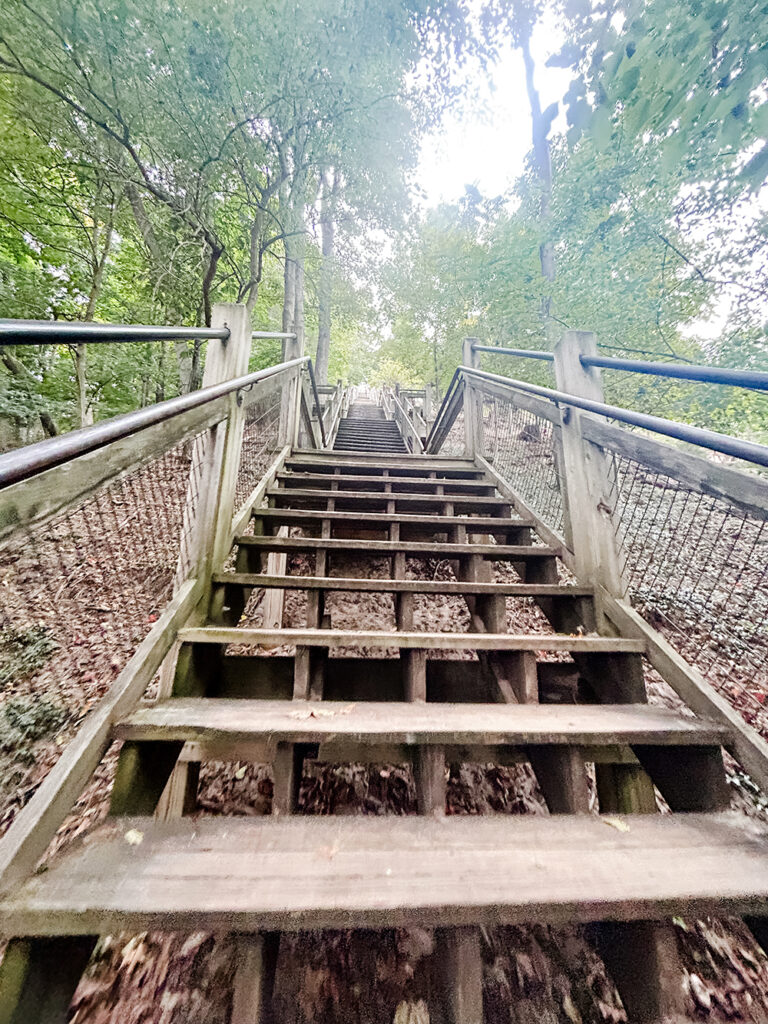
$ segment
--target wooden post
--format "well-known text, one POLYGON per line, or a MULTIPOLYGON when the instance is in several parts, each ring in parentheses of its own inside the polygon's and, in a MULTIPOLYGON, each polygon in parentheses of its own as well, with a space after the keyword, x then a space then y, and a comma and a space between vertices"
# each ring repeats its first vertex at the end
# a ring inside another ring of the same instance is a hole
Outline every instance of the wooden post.
MULTIPOLYGON (((301 372, 297 370, 294 377, 283 389, 280 418, 279 439, 281 445, 290 445, 295 447, 297 443, 301 416, 301 391, 302 387, 301 372)), ((264 594, 263 605, 263 628, 282 628, 282 623, 285 592, 277 589, 270 589, 264 594)), ((298 335, 283 340, 282 355, 283 362, 298 358, 303 354, 303 338, 298 335)), ((287 564, 287 554, 275 552, 268 554, 266 572, 270 575, 285 575, 287 564)), ((279 528, 278 536, 287 536, 287 528, 279 528)))
POLYGON ((434 420, 436 403, 435 398, 435 386, 432 382, 425 383, 425 393, 423 415, 425 422, 429 430, 434 420))
POLYGON ((7 946, 0 968, 0 1024, 65 1024, 69 1017, 68 1010, 82 974, 87 965, 98 937, 88 935, 72 937, 36 937, 12 939, 7 946))
MULTIPOLYGON (((480 422, 480 417, 482 413, 482 403, 473 384, 465 379, 464 388, 464 400, 463 404, 464 412, 465 453, 467 458, 474 458, 475 454, 482 454, 482 446, 479 442, 481 437, 480 422)), ((479 355, 473 350, 473 344, 477 342, 477 338, 464 338, 462 350, 462 365, 474 368, 479 367, 479 355)))
MULTIPOLYGON (((586 414, 570 406, 564 406, 562 419, 563 467, 567 492, 567 506, 575 563, 575 571, 580 583, 603 586, 612 596, 621 597, 625 593, 618 557, 606 458, 601 449, 583 439, 580 422, 586 414)), ((558 390, 602 403, 604 397, 599 369, 582 367, 580 355, 597 354, 596 335, 586 332, 570 331, 565 333, 555 350, 555 371, 558 390)))
MULTIPOLYGON (((293 380, 288 386, 284 388, 282 397, 279 440, 282 445, 289 444, 295 446, 300 420, 300 404, 301 374, 297 371, 293 380)), ((283 340, 282 349, 282 361, 286 362, 301 357, 303 353, 303 336, 300 341, 298 334, 283 340)))

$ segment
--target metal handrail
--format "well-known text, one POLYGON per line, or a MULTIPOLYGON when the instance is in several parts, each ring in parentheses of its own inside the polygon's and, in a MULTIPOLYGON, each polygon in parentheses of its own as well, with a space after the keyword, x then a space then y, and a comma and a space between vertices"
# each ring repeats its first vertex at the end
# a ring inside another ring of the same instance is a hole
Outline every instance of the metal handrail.
POLYGON ((608 357, 580 355, 580 361, 584 367, 593 366, 694 381, 731 385, 760 390, 768 390, 768 372, 685 364, 663 364, 655 362, 608 357))
MULTIPOLYGON (((755 390, 768 390, 768 372, 690 364, 665 363, 612 357, 580 355, 580 362, 585 367, 598 367, 700 382, 706 382, 743 387, 755 390)), ((527 350, 472 344, 472 351, 514 356, 549 361, 554 361, 554 352, 540 350, 527 350)))
MULTIPOLYGON (((229 328, 208 328, 160 325, 128 325, 80 321, 56 321, 42 320, 0 319, 0 345, 44 344, 111 343, 174 340, 228 340, 230 335, 229 328)), ((251 337, 255 339, 295 339, 296 333, 266 331, 251 331, 251 337)))
POLYGON ((325 448, 327 443, 325 431, 323 423, 322 411, 314 373, 313 366, 311 360, 307 358, 307 367, 314 397, 315 406, 317 413, 317 418, 319 423, 323 448, 325 448))
POLYGON ((548 399, 554 403, 567 405, 648 430, 768 468, 768 446, 736 438, 706 429, 693 426, 579 397, 574 395, 461 365, 454 374, 487 381, 548 399))
POLYGON ((473 344, 471 349, 476 352, 483 352, 529 358, 548 361, 554 361, 554 353, 549 351, 537 350, 528 350, 473 344))
POLYGON ((458 414, 457 409, 450 421, 444 425, 443 420, 448 414, 457 397, 458 388, 463 386, 464 382, 459 367, 454 373, 425 442, 424 447, 425 452, 430 453, 435 440, 442 430, 443 435, 440 439, 440 443, 435 450, 439 450, 453 422, 458 414))
POLYGON ((29 478, 47 469, 87 453, 222 397, 309 362, 309 356, 304 356, 212 386, 103 421, 97 424, 28 445, 0 456, 0 488, 29 478))
POLYGON ((400 401, 396 392, 390 390, 390 396, 392 400, 394 416, 395 421, 401 419, 400 429, 402 434, 407 424, 409 434, 418 446, 420 453, 424 453, 424 447, 420 437, 405 408, 400 401), (396 410, 400 411, 400 417, 397 416, 396 410))
POLYGON ((197 327, 105 324, 93 322, 0 319, 0 345, 72 344, 81 343, 133 342, 167 340, 228 340, 230 336, 229 328, 201 328, 197 327))

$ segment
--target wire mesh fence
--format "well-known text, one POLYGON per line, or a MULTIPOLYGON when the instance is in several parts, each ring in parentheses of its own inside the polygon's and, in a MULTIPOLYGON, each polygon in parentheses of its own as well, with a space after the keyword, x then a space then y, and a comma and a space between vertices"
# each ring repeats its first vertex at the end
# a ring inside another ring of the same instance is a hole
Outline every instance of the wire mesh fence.
POLYGON ((240 459, 236 481, 234 507, 237 512, 258 484, 280 449, 280 428, 281 406, 283 390, 281 386, 270 386, 265 388, 246 409, 240 459))
POLYGON ((609 475, 617 538, 628 596, 634 606, 734 705, 751 725, 768 734, 768 522, 738 505, 701 492, 638 461, 609 452, 609 475))
POLYGON ((565 527, 563 494, 564 486, 561 477, 556 428, 552 422, 516 404, 511 394, 509 399, 485 395, 482 399, 482 454, 529 508, 558 535, 563 536, 565 527))
POLYGON ((52 765, 73 730, 108 689, 161 614, 173 592, 175 582, 188 575, 191 537, 199 495, 200 472, 194 469, 205 434, 167 450, 137 470, 110 481, 73 508, 42 523, 19 527, 0 550, 0 828, 4 830, 52 765))
POLYGON ((446 457, 464 458, 465 454, 465 442, 464 413, 462 409, 456 417, 439 449, 439 455, 446 457))

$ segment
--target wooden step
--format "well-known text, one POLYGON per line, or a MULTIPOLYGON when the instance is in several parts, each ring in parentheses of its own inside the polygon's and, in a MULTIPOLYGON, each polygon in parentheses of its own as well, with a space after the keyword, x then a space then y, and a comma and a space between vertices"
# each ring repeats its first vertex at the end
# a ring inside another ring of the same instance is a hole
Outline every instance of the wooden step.
POLYGON ((411 469, 423 466, 427 471, 445 469, 452 469, 477 471, 477 467, 472 459, 447 456, 414 454, 406 456, 393 456, 365 455, 349 457, 342 454, 328 451, 319 452, 314 449, 294 449, 290 457, 303 462, 326 463, 336 466, 346 463, 353 465, 374 465, 389 469, 396 468, 411 469))
POLYGON ((241 546, 268 552, 297 552, 322 551, 360 554, 373 556, 393 555, 399 552, 412 557, 450 559, 473 555, 496 561, 533 561, 558 557, 560 549, 546 546, 467 543, 439 543, 424 541, 394 541, 336 538, 298 537, 269 537, 242 535, 236 538, 236 543, 241 546))
POLYGON ((489 595, 527 597, 576 598, 593 596, 593 588, 570 585, 546 584, 529 584, 518 582, 491 583, 436 580, 350 578, 346 577, 278 576, 250 573, 221 572, 213 574, 213 582, 218 585, 304 590, 316 590, 385 593, 397 593, 410 592, 424 594, 489 595))
POLYGON ((288 525, 303 526, 308 524, 320 526, 324 521, 341 524, 346 523, 359 527, 371 526, 385 529, 394 523, 399 523, 401 527, 418 528, 428 531, 446 533, 451 526, 465 526, 468 534, 481 533, 500 533, 533 528, 533 521, 522 518, 506 518, 490 516, 474 516, 467 514, 461 516, 397 513, 385 513, 367 512, 363 524, 357 512, 330 511, 307 509, 274 509, 261 507, 253 510, 253 517, 277 525, 288 525))
POLYGON ((251 931, 521 923, 555 924, 739 914, 768 915, 768 843, 765 827, 739 815, 631 815, 606 819, 592 815, 461 817, 291 817, 286 819, 206 818, 161 822, 148 818, 110 819, 0 904, 0 932, 5 935, 78 935, 156 930, 251 931))
POLYGON ((436 473, 436 480, 467 479, 480 479, 485 476, 485 472, 470 464, 462 468, 444 468, 438 463, 427 466, 420 463, 418 455, 411 457, 416 460, 414 465, 395 467, 389 465, 369 464, 362 465, 356 459, 351 465, 348 458, 337 457, 335 453, 330 458, 319 461, 289 457, 284 464, 288 470, 314 474, 337 473, 342 476, 359 474, 383 476, 387 474, 396 479, 406 479, 410 477, 423 477, 430 473, 436 473))
POLYGON ((551 706, 532 704, 437 704, 382 702, 351 703, 173 698, 151 707, 140 708, 116 726, 114 734, 117 739, 137 741, 200 741, 205 742, 249 740, 318 743, 339 740, 371 744, 555 745, 601 746, 618 745, 721 745, 728 733, 724 727, 651 705, 611 705, 551 706))
POLYGON ((333 485, 341 489, 379 491, 386 487, 397 489, 399 494, 410 488, 444 488, 446 493, 466 492, 470 493, 495 492, 495 483, 489 479, 468 480, 442 479, 412 476, 399 478, 390 476, 354 474, 337 475, 330 473, 305 473, 290 471, 276 474, 281 486, 295 488, 329 486, 333 485), (357 488, 353 485, 366 485, 357 488))
POLYGON ((182 629, 177 636, 183 643, 244 644, 270 648, 291 645, 317 647, 382 648, 441 650, 463 649, 501 651, 557 651, 575 653, 645 653, 646 641, 611 637, 546 634, 389 632, 352 631, 328 629, 261 629, 205 626, 182 629))
POLYGON ((385 494, 373 493, 366 491, 347 491, 330 493, 325 488, 309 488, 297 489, 270 488, 267 492, 267 497, 282 504, 311 501, 316 502, 326 502, 330 497, 346 503, 354 501, 365 506, 385 504, 389 501, 393 501, 398 505, 424 505, 429 506, 450 504, 475 510, 495 508, 508 508, 510 503, 508 499, 494 497, 459 495, 440 495, 407 493, 385 494))

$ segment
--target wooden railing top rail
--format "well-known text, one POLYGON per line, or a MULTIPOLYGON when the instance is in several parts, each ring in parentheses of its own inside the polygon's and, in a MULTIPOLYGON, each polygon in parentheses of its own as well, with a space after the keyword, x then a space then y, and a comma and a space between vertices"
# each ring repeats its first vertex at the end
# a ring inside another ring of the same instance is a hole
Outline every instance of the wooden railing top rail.
POLYGON ((207 406, 230 393, 252 388, 255 384, 310 362, 306 356, 258 371, 132 412, 56 437, 43 440, 0 456, 0 489, 29 478, 52 467, 103 447, 153 425, 165 422, 192 410, 207 406))

